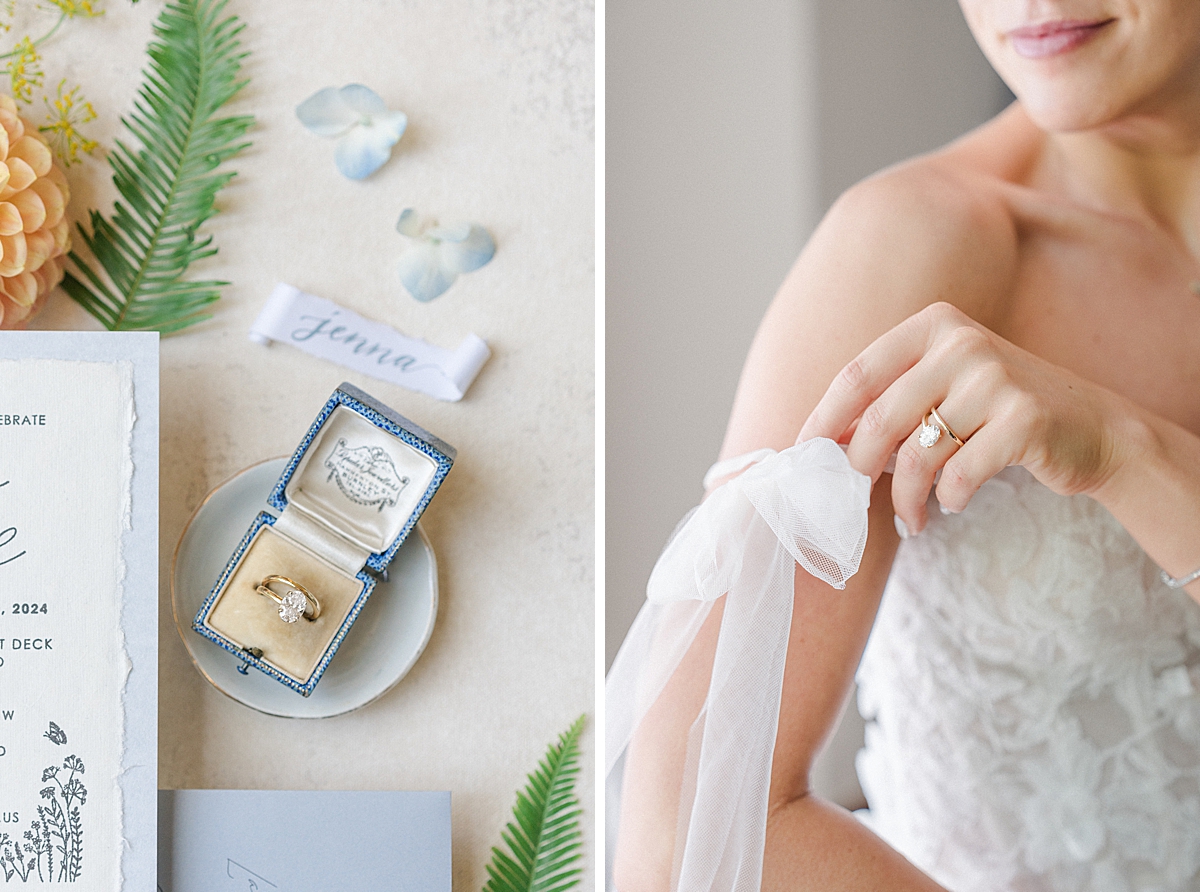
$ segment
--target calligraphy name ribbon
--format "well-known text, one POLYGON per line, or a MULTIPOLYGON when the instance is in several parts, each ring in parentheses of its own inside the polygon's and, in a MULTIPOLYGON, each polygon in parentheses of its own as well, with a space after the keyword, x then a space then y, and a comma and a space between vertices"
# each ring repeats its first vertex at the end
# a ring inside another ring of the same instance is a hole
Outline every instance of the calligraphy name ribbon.
POLYGON ((468 334, 456 350, 448 350, 405 335, 385 325, 364 318, 330 301, 281 283, 277 285, 250 330, 249 339, 264 345, 277 341, 290 344, 310 354, 354 370, 445 401, 459 401, 491 354, 487 344, 475 334, 468 334))
POLYGON ((770 777, 793 606, 796 564, 839 590, 858 569, 866 543, 871 480, 852 468, 843 450, 829 439, 813 439, 780 452, 763 450, 715 465, 706 480, 749 468, 713 491, 680 525, 657 562, 647 586, 647 601, 631 628, 606 680, 606 774, 611 775, 640 723, 671 677, 717 599, 726 597, 707 696, 689 735, 680 808, 673 889, 758 892, 760 886, 770 777))

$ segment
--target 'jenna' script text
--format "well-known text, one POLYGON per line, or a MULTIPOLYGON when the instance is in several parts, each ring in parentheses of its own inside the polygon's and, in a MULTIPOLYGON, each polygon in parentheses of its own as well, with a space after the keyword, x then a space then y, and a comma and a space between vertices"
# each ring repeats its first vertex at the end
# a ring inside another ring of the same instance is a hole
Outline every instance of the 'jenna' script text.
POLYGON ((298 318, 302 321, 313 321, 311 327, 294 329, 290 336, 293 341, 300 343, 316 338, 322 338, 344 345, 348 352, 365 357, 374 357, 378 365, 391 365, 405 372, 413 372, 423 369, 437 367, 427 363, 421 364, 418 358, 409 354, 394 354, 391 348, 386 347, 377 341, 372 342, 365 336, 342 325, 334 324, 332 317, 322 317, 303 315, 298 318))
MULTIPOLYGON (((25 550, 17 552, 14 542, 18 534, 16 526, 9 526, 0 530, 0 566, 10 563, 25 555, 25 550)), ((0 482, 0 488, 7 486, 9 481, 0 482)))
POLYGON ((312 355, 442 400, 459 401, 490 353, 486 343, 476 335, 468 334, 456 349, 448 350, 406 335, 386 325, 357 315, 333 302, 281 283, 275 287, 249 332, 250 340, 265 346, 273 342, 286 343, 312 355))

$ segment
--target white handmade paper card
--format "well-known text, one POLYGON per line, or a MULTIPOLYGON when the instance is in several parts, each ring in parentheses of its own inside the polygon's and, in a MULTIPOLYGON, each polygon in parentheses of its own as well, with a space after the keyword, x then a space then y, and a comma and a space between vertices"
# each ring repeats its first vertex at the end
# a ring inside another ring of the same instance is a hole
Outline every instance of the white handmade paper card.
POLYGON ((68 883, 85 890, 151 889, 156 758, 157 349, 156 334, 4 333, 0 335, 0 827, 0 871, 6 884, 41 885, 68 883))

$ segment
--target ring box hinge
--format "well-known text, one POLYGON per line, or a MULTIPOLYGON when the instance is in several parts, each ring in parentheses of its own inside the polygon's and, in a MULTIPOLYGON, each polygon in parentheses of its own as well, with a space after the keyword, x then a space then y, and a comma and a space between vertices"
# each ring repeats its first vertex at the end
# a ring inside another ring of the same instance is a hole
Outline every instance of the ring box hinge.
MULTIPOLYGON (((264 655, 264 651, 260 648, 249 646, 243 646, 242 651, 250 657, 260 661, 264 655)), ((241 659, 241 665, 237 667, 237 671, 241 674, 248 675, 248 669, 251 665, 250 659, 241 659)))

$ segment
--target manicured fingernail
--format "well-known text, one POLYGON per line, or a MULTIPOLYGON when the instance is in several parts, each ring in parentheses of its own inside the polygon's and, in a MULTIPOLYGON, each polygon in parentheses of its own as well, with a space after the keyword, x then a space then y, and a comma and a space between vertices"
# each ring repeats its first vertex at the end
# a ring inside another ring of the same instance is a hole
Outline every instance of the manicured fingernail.
POLYGON ((898 515, 894 515, 894 522, 895 528, 900 538, 903 540, 910 538, 910 533, 906 524, 898 515))

